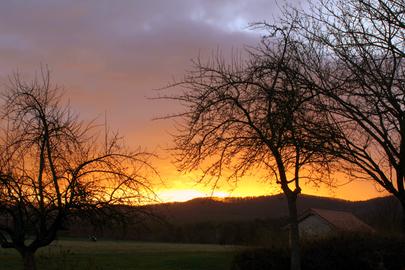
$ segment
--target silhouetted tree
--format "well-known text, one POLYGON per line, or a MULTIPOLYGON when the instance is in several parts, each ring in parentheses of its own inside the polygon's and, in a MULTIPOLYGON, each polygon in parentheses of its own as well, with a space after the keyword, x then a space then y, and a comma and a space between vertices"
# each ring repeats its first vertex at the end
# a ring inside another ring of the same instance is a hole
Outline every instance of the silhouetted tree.
POLYGON ((179 168, 183 171, 190 171, 200 168, 204 171, 200 181, 210 182, 215 189, 219 180, 226 176, 229 181, 236 181, 248 172, 261 171, 268 173, 268 180, 278 183, 287 198, 290 219, 291 261, 291 269, 300 269, 300 251, 296 200, 301 191, 301 181, 305 179, 314 181, 322 179, 323 173, 328 173, 330 161, 322 149, 328 142, 329 130, 324 124, 323 114, 315 111, 313 104, 317 97, 312 89, 301 83, 302 77, 297 77, 295 68, 299 68, 295 62, 298 45, 290 42, 289 35, 293 28, 271 28, 269 37, 265 37, 259 47, 248 51, 247 61, 236 57, 228 64, 220 55, 205 64, 198 59, 195 63, 195 69, 187 74, 182 82, 172 85, 183 87, 183 93, 170 97, 182 103, 186 111, 176 116, 181 118, 178 134, 174 135, 179 168), (326 135, 322 138, 313 136, 314 131, 326 135))
POLYGON ((405 49, 405 2, 400 0, 322 0, 311 5, 312 9, 306 12, 288 9, 284 15, 289 24, 294 24, 296 28, 294 39, 306 44, 312 58, 301 56, 300 65, 306 70, 305 77, 312 80, 310 84, 316 84, 322 96, 319 106, 329 114, 329 120, 340 132, 338 140, 339 150, 334 154, 343 161, 347 171, 353 178, 371 180, 396 197, 402 203, 404 223, 402 227, 405 231, 405 191, 404 187, 405 175, 405 67, 404 63, 405 49))
POLYGON ((115 205, 143 203, 154 195, 150 188, 150 183, 146 177, 153 169, 148 161, 150 154, 141 152, 130 152, 124 149, 116 136, 100 144, 91 126, 79 122, 68 106, 62 106, 60 91, 50 83, 49 72, 44 70, 41 77, 29 82, 23 81, 18 74, 12 77, 9 85, 3 93, 0 144, 0 242, 2 247, 16 249, 22 256, 24 263, 24 269, 36 269, 34 253, 40 248, 49 245, 55 238, 58 231, 63 228, 67 219, 73 216, 76 218, 102 216, 113 217, 121 212, 115 205))

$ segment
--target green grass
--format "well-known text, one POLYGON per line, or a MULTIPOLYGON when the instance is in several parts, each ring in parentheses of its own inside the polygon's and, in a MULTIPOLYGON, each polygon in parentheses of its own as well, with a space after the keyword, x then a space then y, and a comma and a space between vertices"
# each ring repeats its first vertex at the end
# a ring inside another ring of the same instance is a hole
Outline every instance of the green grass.
MULTIPOLYGON (((82 269, 113 270, 127 269, 152 270, 229 270, 234 254, 242 248, 233 246, 186 244, 150 243, 145 243, 126 241, 101 241, 93 242, 85 240, 60 240, 54 242, 50 246, 39 250, 36 255, 39 270, 49 270, 53 269, 64 270, 82 269)), ((21 259, 17 252, 10 250, 0 249, 0 269, 9 270, 22 269, 21 259)))

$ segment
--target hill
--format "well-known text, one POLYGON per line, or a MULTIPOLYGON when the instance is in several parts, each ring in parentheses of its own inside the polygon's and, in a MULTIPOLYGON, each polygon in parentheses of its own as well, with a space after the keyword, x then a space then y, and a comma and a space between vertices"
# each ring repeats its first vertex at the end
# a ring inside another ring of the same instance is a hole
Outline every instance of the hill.
MULTIPOLYGON (((198 198, 185 202, 169 203, 154 205, 153 210, 167 218, 168 221, 177 224, 183 224, 201 222, 216 222, 239 221, 245 221, 257 219, 278 219, 288 217, 288 210, 285 195, 279 194, 278 195, 257 197, 216 199, 217 198, 198 198)), ((393 196, 372 199, 365 201, 354 202, 345 200, 307 195, 300 195, 298 202, 298 208, 299 214, 309 208, 317 208, 350 212, 367 222, 377 226, 379 221, 383 219, 388 222, 399 220, 401 215, 400 206, 397 200, 393 196)))
MULTIPOLYGON (((283 195, 279 195, 258 197, 218 199, 214 198, 199 198, 184 202, 158 204, 139 207, 125 207, 126 211, 131 212, 134 217, 142 217, 140 223, 128 224, 124 227, 117 225, 106 227, 98 226, 94 228, 91 224, 80 222, 71 222, 65 235, 86 237, 90 235, 97 235, 97 237, 125 239, 144 241, 194 243, 233 244, 250 244, 259 245, 279 241, 285 242, 287 237, 286 232, 281 229, 287 222, 288 213, 286 200, 283 195), (147 212, 153 215, 138 215, 147 212)), ((400 205, 394 197, 386 197, 357 202, 353 202, 344 200, 306 195, 301 195, 298 202, 298 211, 302 212, 309 208, 318 208, 350 212, 378 230, 391 231, 399 228, 400 220, 400 205)))

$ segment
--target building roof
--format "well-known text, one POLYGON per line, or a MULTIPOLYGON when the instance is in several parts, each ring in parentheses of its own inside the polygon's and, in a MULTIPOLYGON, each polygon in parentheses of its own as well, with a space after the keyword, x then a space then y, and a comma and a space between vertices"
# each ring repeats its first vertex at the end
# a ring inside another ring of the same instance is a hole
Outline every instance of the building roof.
POLYGON ((305 219, 309 217, 314 215, 318 216, 327 222, 333 227, 338 230, 342 231, 355 232, 374 232, 374 229, 355 216, 351 212, 329 210, 323 209, 310 208, 301 215, 298 220, 300 222, 305 219))

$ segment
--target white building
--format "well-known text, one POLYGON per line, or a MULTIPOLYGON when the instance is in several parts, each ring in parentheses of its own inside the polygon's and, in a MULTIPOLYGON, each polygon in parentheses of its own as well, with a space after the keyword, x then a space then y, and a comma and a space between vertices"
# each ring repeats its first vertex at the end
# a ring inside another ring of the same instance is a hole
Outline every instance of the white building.
POLYGON ((300 234, 303 238, 320 238, 334 235, 340 233, 356 233, 354 232, 363 233, 370 233, 374 232, 374 229, 349 212, 310 208, 301 215, 298 220, 299 224, 299 228, 300 234))

